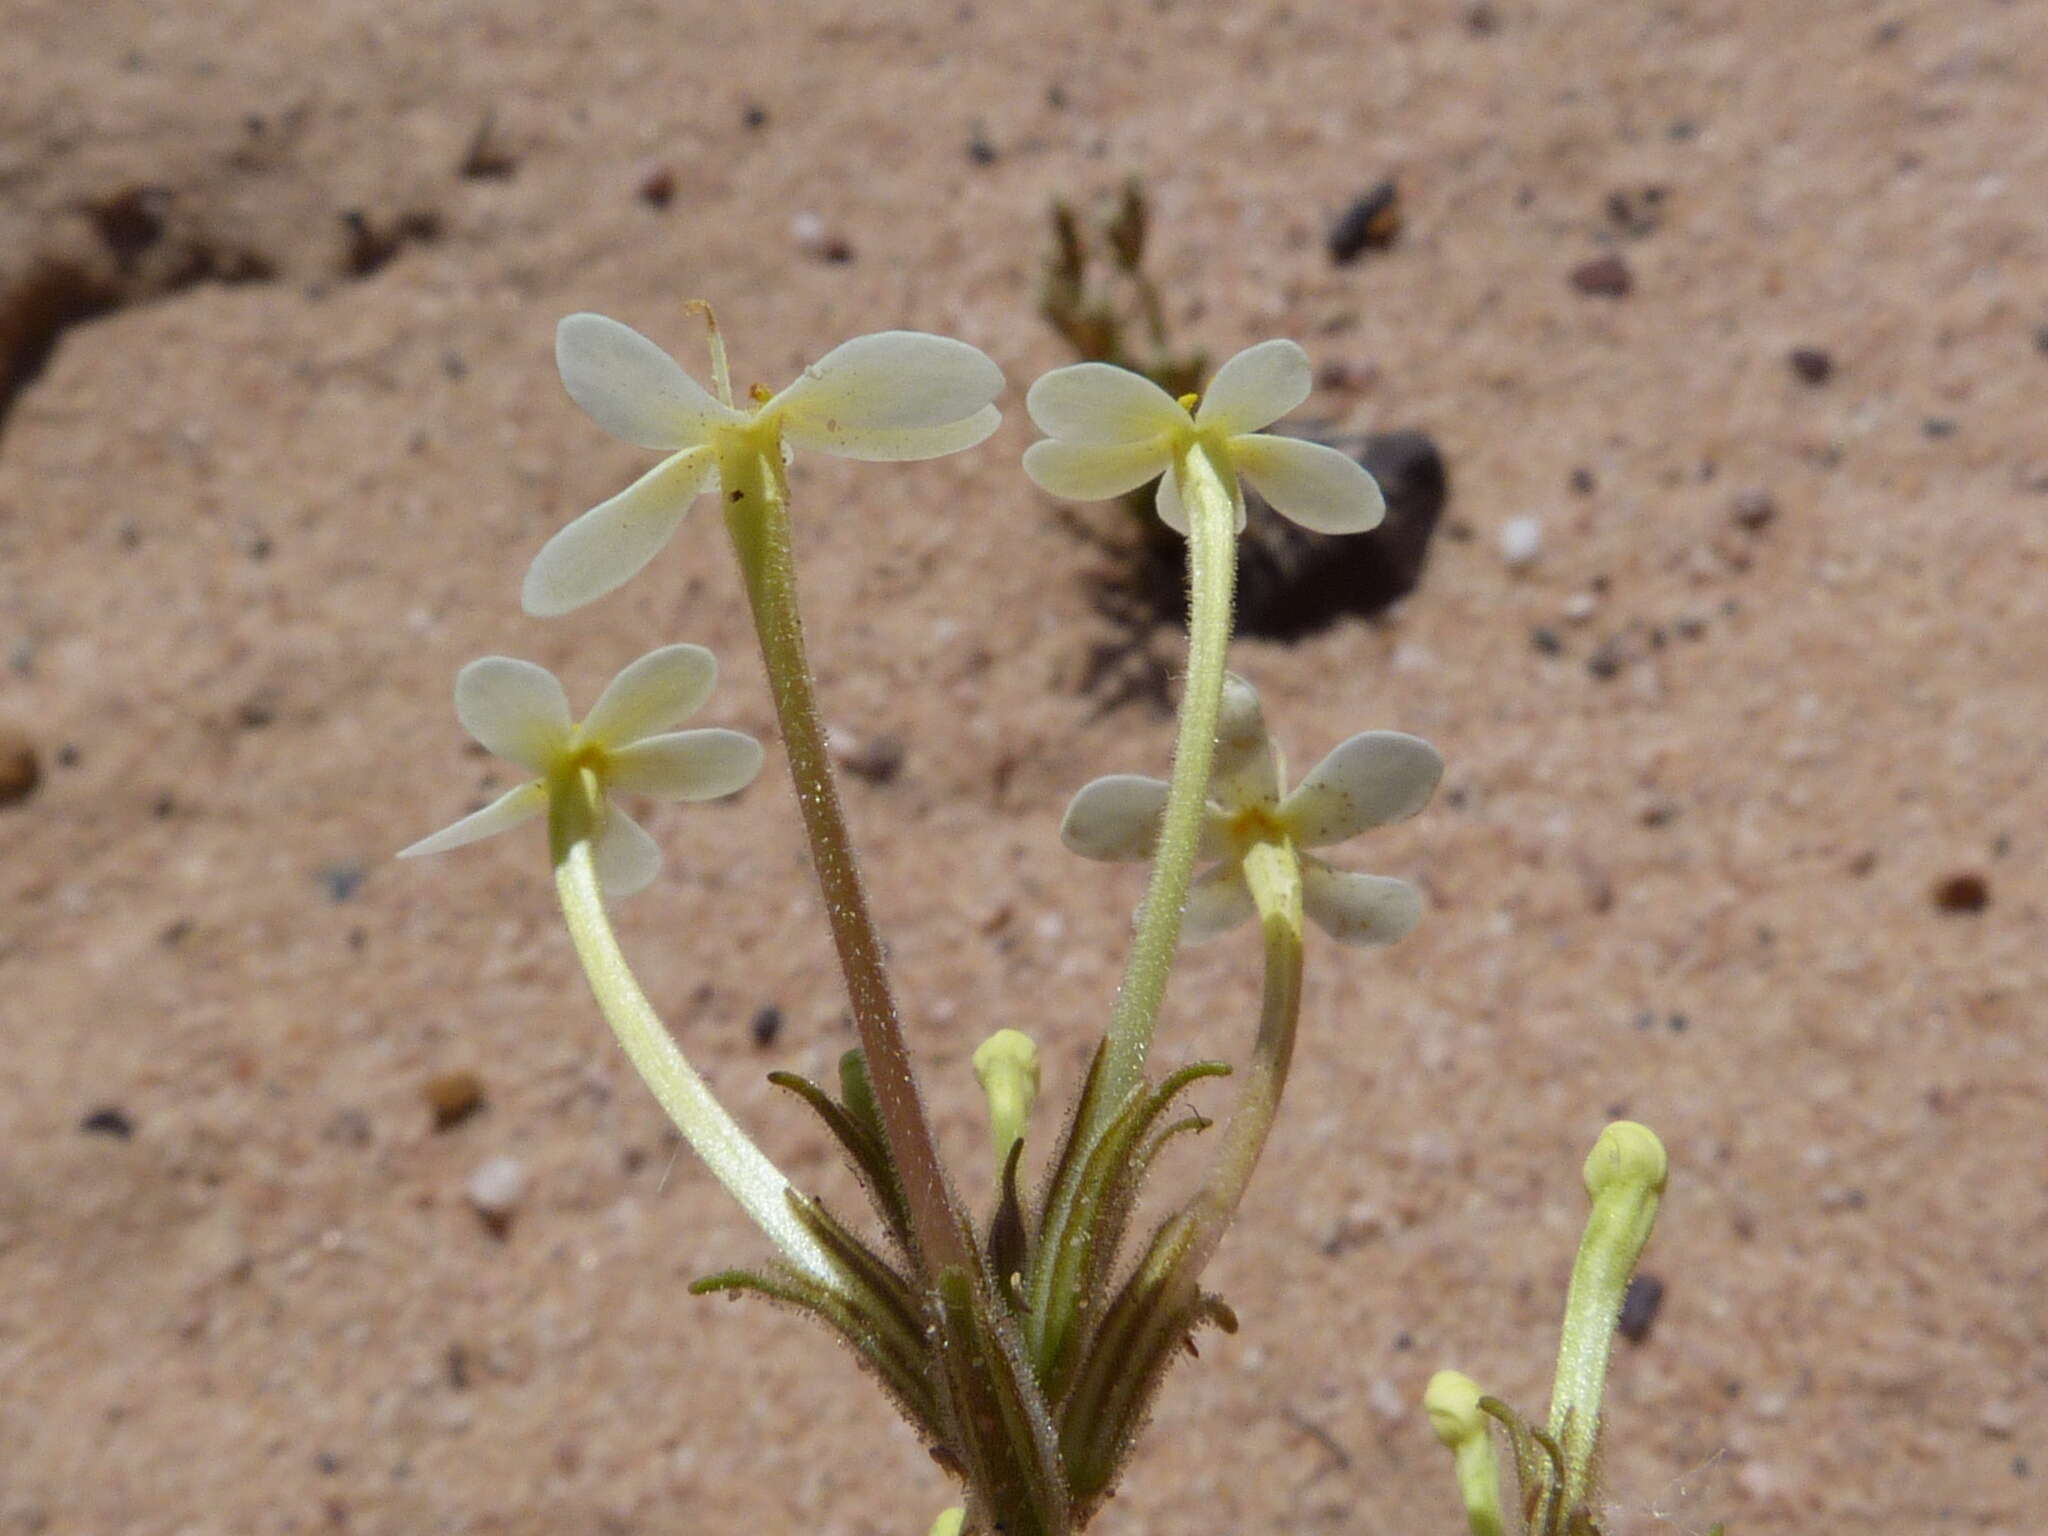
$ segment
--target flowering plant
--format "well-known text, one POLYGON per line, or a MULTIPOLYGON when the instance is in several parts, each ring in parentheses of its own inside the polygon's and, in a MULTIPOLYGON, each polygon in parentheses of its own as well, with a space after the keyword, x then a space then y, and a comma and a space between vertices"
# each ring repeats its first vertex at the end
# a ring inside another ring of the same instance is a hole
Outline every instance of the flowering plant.
MULTIPOLYGON (((1246 1191, 1279 1108, 1294 1054, 1307 918, 1346 945, 1392 944, 1422 919, 1421 894, 1403 879, 1337 870, 1311 851, 1423 811, 1443 771, 1433 747, 1400 732, 1371 731, 1343 741, 1291 792, 1252 685, 1226 672, 1243 477, 1283 514, 1324 533, 1369 530, 1384 510, 1372 477, 1338 451, 1264 430, 1308 397, 1309 361, 1292 341, 1266 341, 1225 362, 1201 397, 1174 398, 1141 376, 1097 362, 1056 370, 1031 387, 1026 408, 1048 436, 1025 454, 1027 473, 1053 495, 1109 499, 1156 480, 1158 515, 1188 542, 1191 593, 1188 662, 1170 776, 1112 775, 1080 790, 1060 831, 1070 849, 1092 858, 1151 862, 1121 990, 1035 1199, 1019 1181, 1040 1081, 1035 1045, 1016 1029, 998 1029, 973 1055, 989 1108, 997 1197, 978 1223, 937 1155, 838 796, 797 603, 784 463, 798 449, 873 461, 921 460, 974 446, 995 430, 1001 371, 964 342, 893 330, 838 345, 784 389, 735 404, 717 326, 709 391, 637 331, 595 314, 570 315, 558 328, 557 359, 569 395, 610 433, 668 455, 629 487, 569 523, 538 552, 522 590, 528 612, 562 614, 621 586, 650 564, 701 492, 716 487, 766 665, 780 733, 859 1039, 831 1089, 784 1072, 771 1078, 817 1113, 862 1178, 879 1230, 866 1235, 791 1184, 724 1109, 647 1002, 614 935, 605 904, 651 881, 661 854, 615 795, 716 799, 750 783, 764 756, 754 739, 722 728, 672 729, 710 697, 714 658, 697 645, 665 645, 623 669, 579 724, 550 673, 504 656, 473 661, 457 676, 456 713, 478 742, 533 775, 492 803, 404 850, 410 856, 447 850, 545 815, 559 903, 595 999, 638 1071, 699 1156, 776 1246, 771 1264, 710 1275, 695 1290, 763 1293, 815 1316, 855 1349, 965 1494, 934 1532, 1066 1536, 1087 1526, 1116 1486, 1165 1371, 1200 1326, 1236 1327, 1234 1313, 1200 1281, 1246 1191), (1202 1061, 1155 1078, 1147 1060, 1177 946, 1257 919, 1266 985, 1239 1091, 1199 1182, 1139 1241, 1130 1231, 1141 1190, 1163 1144, 1210 1122, 1174 1108, 1188 1085, 1232 1069, 1202 1061)), ((1608 1338, 1664 1181, 1662 1150, 1642 1127, 1612 1127, 1587 1168, 1596 1210, 1568 1313, 1559 1402, 1547 1431, 1532 1429, 1459 1376, 1440 1376, 1427 1407, 1451 1448, 1474 1532, 1506 1531, 1484 1415, 1505 1424, 1522 1476, 1528 1529, 1550 1536, 1598 1531, 1591 1475, 1608 1338)))

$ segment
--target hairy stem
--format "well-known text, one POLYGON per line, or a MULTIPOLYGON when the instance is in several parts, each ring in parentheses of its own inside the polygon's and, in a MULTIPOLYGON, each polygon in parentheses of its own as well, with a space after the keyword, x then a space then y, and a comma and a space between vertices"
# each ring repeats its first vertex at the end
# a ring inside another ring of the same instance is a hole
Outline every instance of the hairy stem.
POLYGON ((1175 470, 1190 529, 1189 550, 1191 595, 1189 656, 1168 795, 1149 885, 1139 912, 1137 929, 1109 1029, 1096 1122, 1087 1129, 1091 1137, 1141 1079, 1178 938, 1203 820, 1214 750, 1232 615, 1236 552, 1236 505, 1224 476, 1231 473, 1197 442, 1179 456, 1175 470))
POLYGON ((1239 1102, 1224 1132, 1216 1161, 1195 1204, 1202 1229, 1189 1253, 1190 1274, 1201 1274, 1244 1196, 1279 1110, 1295 1042, 1301 997, 1303 900, 1299 858, 1292 844, 1260 842, 1247 851, 1244 868, 1259 914, 1266 953, 1261 1018, 1239 1102))
POLYGON ((933 1282, 947 1268, 973 1269, 975 1253, 961 1208, 947 1184, 920 1098, 839 798, 809 669, 798 607, 779 440, 766 433, 730 447, 721 457, 720 483, 726 500, 726 523, 738 558, 767 672, 797 799, 889 1152, 899 1174, 926 1279, 933 1282))
POLYGON ((840 1290, 846 1279, 839 1266, 794 1215, 788 1198, 789 1182, 729 1116, 681 1052, 634 978, 612 929, 596 877, 589 838, 590 806, 551 813, 557 890, 572 941, 598 1005, 639 1075, 698 1155, 791 1264, 810 1278, 840 1290))

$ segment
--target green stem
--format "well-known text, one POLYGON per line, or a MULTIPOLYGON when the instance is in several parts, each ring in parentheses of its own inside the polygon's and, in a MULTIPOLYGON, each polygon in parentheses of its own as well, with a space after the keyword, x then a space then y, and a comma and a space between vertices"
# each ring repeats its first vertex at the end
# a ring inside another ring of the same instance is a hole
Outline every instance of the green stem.
POLYGON ((731 444, 721 456, 720 482, 726 502, 726 520, 745 584, 812 858, 891 1158, 897 1167, 926 1279, 934 1282, 946 1268, 975 1269, 974 1250, 961 1208, 946 1181, 921 1102, 839 798, 808 664, 796 594, 786 495, 780 468, 780 444, 772 432, 731 444))
POLYGON ((593 862, 588 829, 593 818, 587 807, 551 813, 557 890, 572 941, 596 1001, 641 1078, 705 1164, 798 1271, 837 1290, 846 1282, 841 1269, 795 1216, 788 1199, 789 1182, 729 1116, 684 1056, 638 985, 620 949, 604 905, 593 862))
POLYGON ((1216 1161, 1197 1200, 1202 1230, 1189 1254, 1190 1273, 1199 1274, 1212 1256, 1244 1196, 1278 1112, 1293 1054, 1299 1014, 1303 960, 1303 902, 1299 855, 1290 842, 1258 842, 1246 851, 1243 869, 1259 913, 1266 948, 1261 1020, 1237 1107, 1224 1132, 1216 1161))
POLYGON ((1231 625, 1236 553, 1236 504, 1224 477, 1234 472, 1217 463, 1211 451, 1197 442, 1178 456, 1179 488, 1190 526, 1189 552, 1191 589, 1189 656, 1168 795, 1151 876, 1110 1025, 1095 1123, 1087 1128, 1084 1146, 1140 1081, 1180 931, 1207 799, 1231 625))

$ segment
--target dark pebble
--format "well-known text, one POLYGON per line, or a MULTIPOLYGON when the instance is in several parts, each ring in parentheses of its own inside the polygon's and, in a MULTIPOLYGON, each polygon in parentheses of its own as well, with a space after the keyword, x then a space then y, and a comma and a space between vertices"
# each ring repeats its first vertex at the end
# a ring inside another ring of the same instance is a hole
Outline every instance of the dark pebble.
POLYGON ((1580 465, 1571 471, 1568 482, 1569 487, 1572 492, 1579 495, 1590 495, 1597 489, 1596 477, 1590 469, 1580 465))
POLYGON ((58 766, 66 768, 76 768, 82 761, 82 750, 74 743, 63 743, 58 748, 55 757, 58 766))
POLYGON ((905 745, 899 736, 888 733, 881 733, 863 740, 840 755, 840 762, 847 772, 870 783, 885 784, 897 778, 902 770, 906 755, 905 745))
POLYGON ((1936 882, 1931 891, 1931 898, 1936 908, 1944 913, 1975 914, 1984 911, 1990 904, 1991 895, 1988 880, 1983 874, 1973 871, 1964 871, 1949 875, 1936 882))
POLYGON ((1398 186, 1391 180, 1383 180, 1353 201, 1331 225, 1325 242, 1331 259, 1339 265, 1349 264, 1369 250, 1382 250, 1392 246, 1403 226, 1398 186))
POLYGON ((981 167, 994 164, 999 157, 999 151, 984 129, 977 123, 970 135, 967 147, 967 154, 971 163, 981 167))
POLYGON ((758 103, 748 103, 742 110, 742 124, 748 130, 757 131, 765 127, 770 119, 767 109, 758 103))
POLYGON ((1574 289, 1583 295, 1618 299, 1630 295, 1633 285, 1632 274, 1626 262, 1618 255, 1610 253, 1584 262, 1570 270, 1569 281, 1574 289))
POLYGON ((1638 187, 1613 189, 1607 196, 1605 210, 1611 223, 1624 234, 1633 238, 1643 238, 1655 232, 1662 222, 1668 189, 1655 183, 1638 187))
POLYGON ((1641 1344, 1648 1339, 1664 1297, 1665 1285, 1659 1277, 1645 1273, 1638 1273, 1630 1281, 1625 1293, 1617 1324, 1618 1333, 1632 1344, 1641 1344))
POLYGON ((1485 0, 1475 0, 1465 8, 1464 21, 1467 30, 1476 36, 1490 36, 1499 30, 1500 22, 1496 8, 1485 0))
POLYGON ((1922 426, 1923 433, 1928 439, 1937 440, 1950 438, 1958 431, 1959 425, 1953 418, 1937 417, 1929 417, 1924 420, 1922 426))
POLYGON ((33 741, 17 727, 0 725, 0 806, 11 805, 27 798, 36 789, 41 777, 40 763, 33 741))
POLYGON ((755 1013, 750 1024, 750 1033, 754 1043, 759 1048, 766 1049, 777 1041, 783 1025, 783 1013, 777 1005, 769 1004, 762 1007, 755 1013))
POLYGON ((2036 350, 2044 356, 2048 356, 2048 322, 2044 322, 2036 328, 2033 339, 2036 350))
POLYGON ((99 1135, 122 1141, 132 1140, 134 1129, 133 1121, 125 1111, 115 1106, 104 1106, 93 1110, 83 1117, 80 1123, 80 1130, 86 1134, 99 1135))
POLYGON ((501 141, 495 131, 495 113, 486 111, 470 142, 459 167, 459 174, 466 179, 510 179, 518 168, 518 159, 501 141))
POLYGON ((1730 507, 1730 517, 1737 526, 1750 531, 1760 530, 1776 519, 1778 509, 1774 499, 1767 490, 1752 488, 1743 491, 1734 498, 1730 507))
POLYGON ((676 189, 676 179, 673 171, 667 167, 655 167, 642 177, 636 190, 638 199, 649 206, 658 209, 666 209, 673 200, 676 189))
POLYGON ((260 729, 272 725, 276 716, 275 700, 263 695, 259 695, 244 701, 237 707, 236 721, 243 729, 260 729))
POLYGON ((1621 671, 1625 661, 1624 647, 1617 637, 1602 643, 1588 658, 1586 663, 1589 674, 1600 680, 1609 680, 1621 671))
POLYGON ((1541 655, 1555 657, 1563 654, 1564 646, 1562 639, 1555 630, 1545 626, 1534 626, 1530 632, 1530 641, 1533 649, 1541 655))
POLYGON ((1831 353, 1823 349, 1809 346, 1802 346, 1793 348, 1788 355, 1788 362, 1796 377, 1803 383, 1816 386, 1824 384, 1832 377, 1835 365, 1831 353))
POLYGON ((360 887, 366 874, 365 866, 357 863, 344 863, 325 867, 319 873, 319 878, 327 893, 329 900, 338 904, 350 900, 360 887))
POLYGON ((436 1132, 446 1132, 462 1124, 482 1109, 487 1101, 481 1076, 471 1071, 458 1070, 435 1075, 422 1084, 421 1095, 430 1112, 433 1128, 436 1132))

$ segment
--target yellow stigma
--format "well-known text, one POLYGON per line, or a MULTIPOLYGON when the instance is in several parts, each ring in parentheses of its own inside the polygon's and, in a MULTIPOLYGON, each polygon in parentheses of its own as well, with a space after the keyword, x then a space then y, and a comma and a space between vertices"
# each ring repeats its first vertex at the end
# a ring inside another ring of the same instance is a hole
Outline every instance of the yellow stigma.
POLYGON ((773 398, 773 393, 767 386, 757 383, 750 386, 748 395, 758 404, 765 404, 773 398))
POLYGON ((1193 413, 1200 401, 1200 396, 1198 392, 1191 392, 1178 397, 1178 404, 1186 411, 1193 413))

